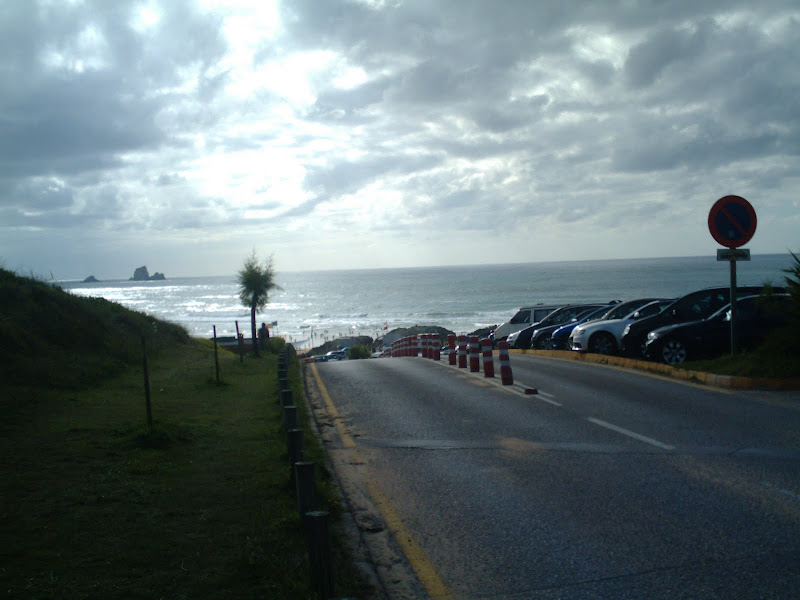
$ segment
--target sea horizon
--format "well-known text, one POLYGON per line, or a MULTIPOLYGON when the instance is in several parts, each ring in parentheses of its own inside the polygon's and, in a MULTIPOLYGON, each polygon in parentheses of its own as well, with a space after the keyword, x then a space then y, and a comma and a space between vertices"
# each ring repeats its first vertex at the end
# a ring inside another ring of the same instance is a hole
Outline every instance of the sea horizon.
MULTIPOLYGON (((273 333, 284 337, 300 349, 332 339, 365 336, 375 339, 391 329, 415 326, 439 326, 460 334, 501 325, 521 307, 536 304, 601 303, 647 297, 674 298, 704 287, 730 285, 730 267, 709 256, 691 257, 557 261, 471 265, 277 272, 275 279, 282 289, 271 292, 268 305, 257 314, 257 323, 275 324, 273 333)), ((79 280, 59 282, 62 287, 77 295, 101 297, 150 315, 183 325, 193 337, 211 338, 215 327, 219 336, 236 335, 236 326, 249 332, 250 312, 239 300, 235 274, 198 277, 169 277, 163 280, 145 281, 122 279, 84 283, 79 280)), ((754 255, 751 261, 737 263, 737 284, 742 285, 784 284, 785 270, 793 264, 790 254, 754 255)))
MULTIPOLYGON (((585 263, 601 263, 672 260, 678 260, 707 259, 716 261, 716 254, 712 255, 686 255, 625 258, 572 259, 568 260, 489 263, 449 264, 412 266, 374 267, 331 269, 275 270, 275 275, 290 274, 342 273, 355 272, 422 270, 499 267, 519 267, 533 265, 551 265, 585 263)), ((227 274, 181 275, 168 276, 164 273, 166 280, 170 279, 223 278, 237 276, 236 272, 227 274)), ((120 277, 118 278, 97 278, 98 282, 156 282, 165 280, 135 280, 131 277, 120 277)), ((86 278, 97 275, 91 273, 81 278, 73 278, 51 279, 54 283, 83 283, 86 278)), ((752 253, 750 257, 777 257, 782 256, 791 257, 792 252, 788 250, 784 253, 764 253, 758 254, 752 253)))

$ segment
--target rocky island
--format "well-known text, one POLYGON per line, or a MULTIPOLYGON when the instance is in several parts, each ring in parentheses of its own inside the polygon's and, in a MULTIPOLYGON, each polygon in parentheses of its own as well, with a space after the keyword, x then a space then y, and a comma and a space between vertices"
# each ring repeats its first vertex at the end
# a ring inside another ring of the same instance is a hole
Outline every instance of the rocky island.
POLYGON ((146 266, 143 266, 136 269, 133 275, 128 281, 150 281, 165 280, 166 278, 163 273, 155 272, 151 277, 146 266))
POLYGON ((96 283, 100 281, 94 276, 94 275, 90 275, 84 279, 82 283, 96 283))

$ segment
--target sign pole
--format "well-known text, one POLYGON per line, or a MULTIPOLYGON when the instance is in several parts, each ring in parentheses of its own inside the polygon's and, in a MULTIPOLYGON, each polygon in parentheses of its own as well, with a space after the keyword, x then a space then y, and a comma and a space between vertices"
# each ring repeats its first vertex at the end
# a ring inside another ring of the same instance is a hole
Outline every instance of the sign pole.
POLYGON ((731 355, 735 355, 737 341, 736 314, 737 296, 736 291, 737 287, 736 272, 736 261, 732 255, 729 261, 730 265, 730 342, 730 349, 731 355))
POLYGON ((730 260, 730 339, 731 355, 735 354, 737 345, 736 310, 737 299, 736 260, 749 260, 749 250, 737 250, 751 239, 756 229, 757 219, 755 211, 750 203, 744 198, 734 195, 728 195, 716 201, 709 212, 708 221, 709 230, 713 238, 721 245, 727 247, 727 251, 718 251, 717 260, 730 260))

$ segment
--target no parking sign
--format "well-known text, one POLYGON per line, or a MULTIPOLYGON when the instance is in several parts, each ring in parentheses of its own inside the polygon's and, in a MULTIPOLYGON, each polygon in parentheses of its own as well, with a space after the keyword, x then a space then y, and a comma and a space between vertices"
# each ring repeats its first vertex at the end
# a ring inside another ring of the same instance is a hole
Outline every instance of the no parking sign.
POLYGON ((755 210, 747 200, 739 196, 733 195, 728 195, 716 201, 709 212, 708 223, 709 230, 713 238, 721 245, 731 248, 737 248, 747 243, 752 238, 757 226, 757 220, 755 210))
POLYGON ((708 221, 709 230, 713 238, 720 244, 727 247, 727 251, 718 250, 717 260, 728 260, 730 264, 730 321, 731 333, 730 340, 731 354, 735 354, 737 341, 736 324, 736 292, 737 288, 736 277, 736 260, 749 260, 749 250, 734 250, 750 241, 756 229, 757 221, 755 210, 747 200, 739 196, 733 195, 728 195, 716 201, 709 212, 708 221))

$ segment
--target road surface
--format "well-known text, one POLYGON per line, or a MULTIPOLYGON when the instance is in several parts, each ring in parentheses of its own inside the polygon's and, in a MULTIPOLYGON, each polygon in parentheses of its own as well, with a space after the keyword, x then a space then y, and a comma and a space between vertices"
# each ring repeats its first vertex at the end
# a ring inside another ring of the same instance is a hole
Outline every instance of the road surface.
POLYGON ((591 364, 517 355, 511 357, 516 385, 507 387, 478 373, 421 358, 398 358, 313 364, 308 369, 309 394, 331 456, 363 537, 389 597, 523 599, 652 598, 800 598, 800 398, 797 394, 769 392, 734 393, 591 364))

